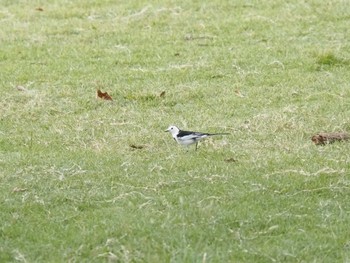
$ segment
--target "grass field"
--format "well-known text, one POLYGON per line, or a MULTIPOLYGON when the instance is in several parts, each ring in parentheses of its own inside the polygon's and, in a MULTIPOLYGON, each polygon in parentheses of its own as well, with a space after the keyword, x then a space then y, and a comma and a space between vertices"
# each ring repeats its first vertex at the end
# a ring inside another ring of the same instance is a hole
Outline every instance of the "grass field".
POLYGON ((74 1, 62 0, 37 1, 21 0, 0 0, 0 194, 0 262, 350 262, 350 171, 350 143, 339 143, 318 147, 312 144, 310 136, 322 131, 350 131, 350 46, 349 42, 350 4, 341 0, 319 1, 250 0, 220 1, 121 1, 99 0, 74 1), (200 143, 198 151, 179 147, 165 130, 172 123, 184 129, 209 132, 227 132, 232 135, 209 139, 200 143), (96 89, 108 92, 115 100, 107 101, 96 98, 96 89))

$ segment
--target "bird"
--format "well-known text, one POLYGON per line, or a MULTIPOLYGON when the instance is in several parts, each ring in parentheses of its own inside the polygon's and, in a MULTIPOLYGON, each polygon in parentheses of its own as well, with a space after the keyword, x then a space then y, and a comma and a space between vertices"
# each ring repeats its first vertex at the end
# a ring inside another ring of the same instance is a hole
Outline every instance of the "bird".
POLYGON ((174 140, 179 144, 184 146, 188 146, 194 144, 196 144, 195 150, 197 150, 198 142, 200 140, 206 138, 210 136, 225 135, 229 135, 229 133, 207 133, 188 131, 182 130, 177 127, 177 126, 172 125, 168 127, 165 132, 170 132, 174 140))

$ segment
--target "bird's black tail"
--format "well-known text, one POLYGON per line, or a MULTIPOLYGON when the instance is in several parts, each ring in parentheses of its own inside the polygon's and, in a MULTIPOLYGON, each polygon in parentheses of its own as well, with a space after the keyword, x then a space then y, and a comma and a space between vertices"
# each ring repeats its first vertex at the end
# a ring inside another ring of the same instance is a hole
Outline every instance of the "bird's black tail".
POLYGON ((215 136, 226 135, 230 135, 230 133, 214 133, 210 134, 210 133, 206 135, 211 136, 215 136))

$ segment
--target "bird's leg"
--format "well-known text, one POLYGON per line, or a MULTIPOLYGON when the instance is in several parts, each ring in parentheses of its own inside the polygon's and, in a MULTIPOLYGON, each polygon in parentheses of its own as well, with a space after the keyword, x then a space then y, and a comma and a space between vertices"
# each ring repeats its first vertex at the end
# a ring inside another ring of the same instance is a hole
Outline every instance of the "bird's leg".
POLYGON ((195 150, 197 151, 198 143, 197 141, 196 144, 195 150))

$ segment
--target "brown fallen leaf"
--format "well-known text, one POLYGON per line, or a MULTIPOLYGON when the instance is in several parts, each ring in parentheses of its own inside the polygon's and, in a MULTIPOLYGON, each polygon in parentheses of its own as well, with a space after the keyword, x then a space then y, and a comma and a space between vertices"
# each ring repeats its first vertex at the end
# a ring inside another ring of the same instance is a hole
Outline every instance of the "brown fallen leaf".
POLYGON ((129 146, 134 149, 143 149, 144 147, 145 146, 132 144, 129 146))
POLYGON ((235 94, 239 97, 244 97, 244 95, 239 91, 241 90, 235 90, 235 94))
POLYGON ((102 92, 101 90, 97 90, 97 98, 100 98, 106 100, 113 100, 111 96, 106 92, 102 92))
POLYGON ((41 7, 38 7, 34 10, 39 11, 43 11, 45 10, 41 7))
POLYGON ((223 161, 230 163, 231 162, 237 162, 237 160, 235 158, 231 157, 232 158, 228 158, 223 161))
POLYGON ((18 192, 23 192, 27 190, 27 188, 23 188, 15 187, 12 191, 13 193, 18 192))
POLYGON ((165 97, 166 92, 164 91, 162 91, 159 96, 160 97, 162 98, 165 97))
POLYGON ((27 89, 23 86, 20 85, 16 86, 16 88, 18 91, 22 91, 25 92, 29 90, 27 89))
POLYGON ((311 139, 315 144, 316 145, 322 145, 334 143, 336 141, 345 141, 350 139, 350 138, 349 134, 342 132, 335 132, 331 133, 319 133, 311 137, 311 139))

